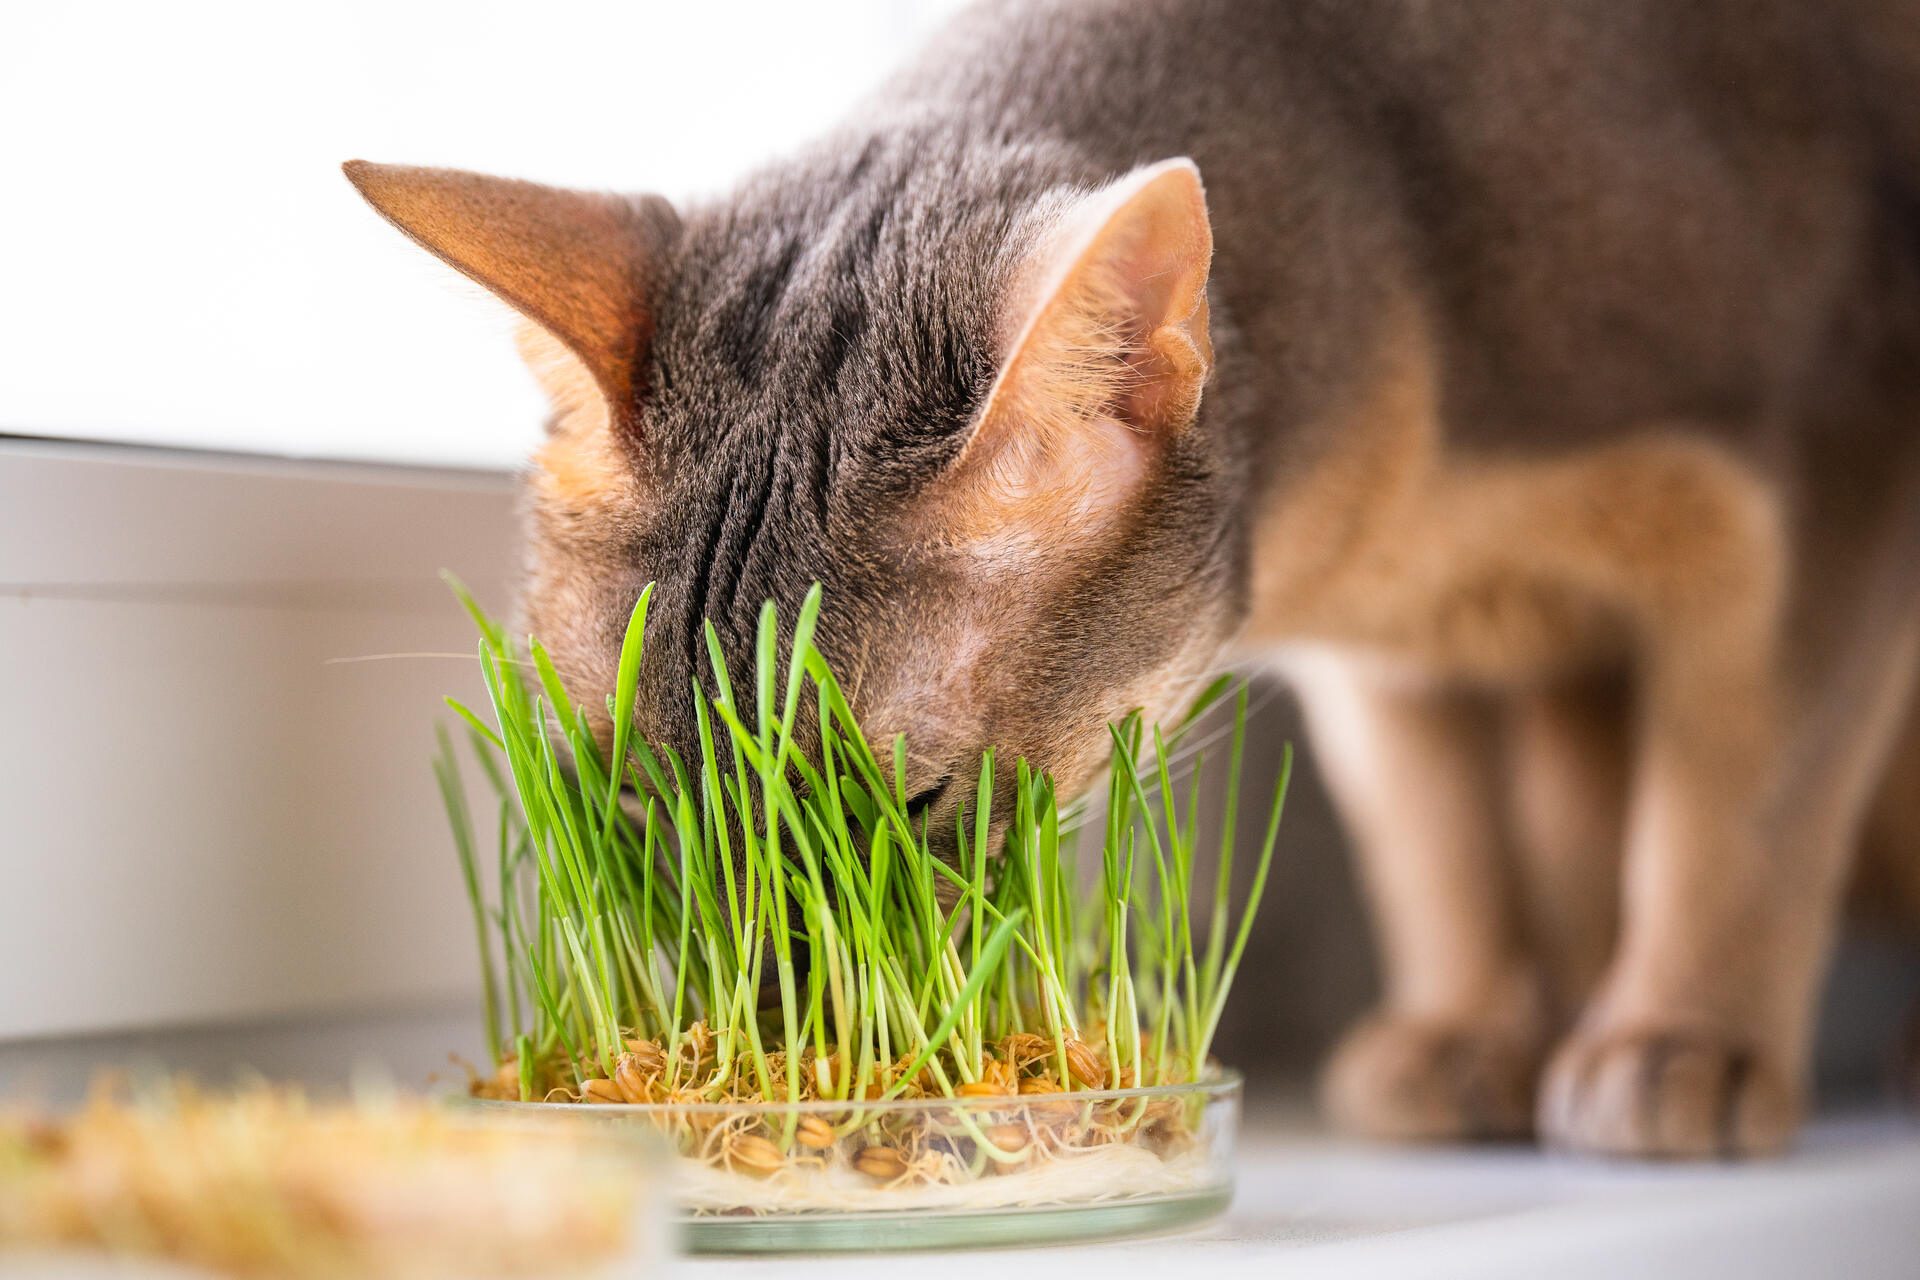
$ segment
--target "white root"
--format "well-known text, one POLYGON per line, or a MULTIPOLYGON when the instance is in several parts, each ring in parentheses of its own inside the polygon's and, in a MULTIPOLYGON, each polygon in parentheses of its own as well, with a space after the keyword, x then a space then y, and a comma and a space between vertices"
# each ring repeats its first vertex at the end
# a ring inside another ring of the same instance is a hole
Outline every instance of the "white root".
POLYGON ((1139 1147, 1110 1143, 1092 1147, 1060 1149, 1028 1167, 984 1177, 969 1177, 964 1169, 947 1169, 948 1180, 908 1179, 884 1185, 857 1171, 844 1159, 792 1161, 767 1177, 750 1177, 686 1158, 676 1164, 672 1185, 680 1208, 694 1214, 908 1211, 935 1209, 983 1209, 1101 1203, 1134 1198, 1154 1198, 1202 1191, 1222 1181, 1222 1172, 1202 1143, 1166 1159, 1139 1147))

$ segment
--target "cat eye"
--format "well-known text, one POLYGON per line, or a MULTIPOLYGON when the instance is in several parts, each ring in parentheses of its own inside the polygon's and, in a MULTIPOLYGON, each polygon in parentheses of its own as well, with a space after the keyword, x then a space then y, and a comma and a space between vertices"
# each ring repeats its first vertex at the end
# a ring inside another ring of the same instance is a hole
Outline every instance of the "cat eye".
POLYGON ((953 774, 947 774, 931 785, 908 799, 906 806, 907 813, 910 818, 919 816, 930 810, 944 794, 953 781, 953 774))

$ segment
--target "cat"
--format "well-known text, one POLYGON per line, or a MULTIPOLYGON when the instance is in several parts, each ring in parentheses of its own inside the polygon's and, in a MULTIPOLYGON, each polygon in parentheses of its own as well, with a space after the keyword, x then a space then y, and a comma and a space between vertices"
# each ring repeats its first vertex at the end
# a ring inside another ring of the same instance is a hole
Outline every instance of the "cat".
POLYGON ((1104 758, 1107 722, 1133 707, 1168 713, 1224 661, 1275 667, 1295 683, 1319 762, 1357 847, 1386 973, 1382 1003, 1333 1054, 1322 1088, 1332 1118, 1359 1134, 1419 1140, 1522 1137, 1609 1154, 1692 1157, 1777 1151, 1801 1118, 1816 984, 1855 867, 1881 907, 1920 921, 1920 456, 1920 4, 1726 1, 1050 0, 969 9, 826 138, 703 203, 579 192, 443 170, 349 162, 353 185, 400 230, 516 307, 554 415, 529 477, 523 621, 595 706, 612 683, 624 621, 643 583, 658 581, 636 721, 658 740, 687 743, 708 618, 730 659, 749 654, 759 605, 826 584, 821 640, 873 733, 906 735, 914 806, 948 824, 981 748, 1028 756, 1073 788, 1104 758))

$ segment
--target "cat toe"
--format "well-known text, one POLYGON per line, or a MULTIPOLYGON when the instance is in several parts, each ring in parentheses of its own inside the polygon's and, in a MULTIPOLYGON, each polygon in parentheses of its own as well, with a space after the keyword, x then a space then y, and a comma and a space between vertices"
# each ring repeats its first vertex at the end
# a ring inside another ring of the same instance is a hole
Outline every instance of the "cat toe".
POLYGON ((1499 1029, 1375 1015, 1351 1030, 1328 1064, 1322 1080, 1322 1107, 1336 1128, 1353 1135, 1380 1140, 1416 1142, 1520 1140, 1531 1135, 1538 1056, 1521 1038, 1499 1029))
POLYGON ((1547 1145, 1604 1155, 1681 1159, 1732 1158, 1769 1154, 1785 1147, 1799 1124, 1799 1094, 1786 1073, 1764 1055, 1717 1033, 1690 1030, 1646 1030, 1633 1032, 1576 1035, 1557 1052, 1542 1083, 1537 1128, 1547 1145))

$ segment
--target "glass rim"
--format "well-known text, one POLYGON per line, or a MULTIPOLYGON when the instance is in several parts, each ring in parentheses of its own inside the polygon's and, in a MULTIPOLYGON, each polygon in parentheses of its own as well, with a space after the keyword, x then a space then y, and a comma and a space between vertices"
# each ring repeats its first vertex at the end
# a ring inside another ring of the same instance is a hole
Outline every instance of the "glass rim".
POLYGON ((1235 1068, 1220 1067, 1198 1081, 1118 1089, 1078 1089, 1056 1093, 894 1098, 882 1100, 816 1099, 789 1101, 754 1099, 729 1102, 648 1103, 599 1103, 532 1101, 452 1095, 454 1104, 526 1114, 563 1114, 571 1116, 678 1116, 708 1114, 745 1115, 844 1114, 851 1111, 896 1113, 954 1110, 1003 1110, 1026 1106, 1053 1106, 1202 1097, 1211 1101, 1240 1094, 1245 1076, 1235 1068))

